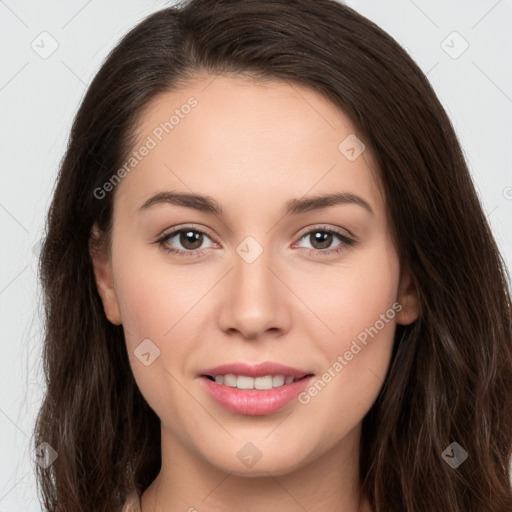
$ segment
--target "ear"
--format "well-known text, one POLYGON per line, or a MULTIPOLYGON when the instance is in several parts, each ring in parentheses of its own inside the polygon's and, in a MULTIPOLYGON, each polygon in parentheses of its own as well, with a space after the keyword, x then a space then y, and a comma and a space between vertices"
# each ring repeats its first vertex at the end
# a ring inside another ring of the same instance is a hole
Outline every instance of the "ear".
POLYGON ((100 231, 96 223, 91 231, 89 247, 89 251, 94 272, 97 289, 102 301, 105 314, 110 322, 115 325, 120 325, 122 322, 116 294, 114 287, 110 258, 105 249, 100 236, 100 231))
POLYGON ((418 318, 420 310, 419 299, 417 290, 409 271, 401 271, 400 284, 399 282, 398 296, 397 300, 400 305, 401 303, 402 308, 397 316, 397 324, 408 325, 415 321, 418 318))

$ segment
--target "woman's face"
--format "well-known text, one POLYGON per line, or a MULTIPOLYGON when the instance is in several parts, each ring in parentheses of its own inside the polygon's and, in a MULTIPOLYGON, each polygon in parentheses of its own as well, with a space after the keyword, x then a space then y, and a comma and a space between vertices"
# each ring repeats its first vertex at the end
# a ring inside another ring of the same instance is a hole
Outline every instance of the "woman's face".
POLYGON ((94 255, 96 278, 107 316, 112 323, 122 323, 133 374, 145 399, 161 420, 164 445, 234 474, 281 474, 299 468, 342 446, 354 446, 362 419, 376 399, 389 365, 396 324, 413 322, 418 314, 417 299, 409 274, 402 274, 386 217, 385 200, 370 170, 370 151, 359 146, 349 119, 319 94, 307 88, 278 81, 257 84, 235 76, 207 76, 185 88, 161 95, 151 103, 140 120, 131 169, 119 172, 115 193, 111 260, 94 255), (250 379, 251 367, 267 361, 296 369, 296 376, 313 375, 292 384, 279 385, 291 370, 256 368, 257 380, 250 379), (215 383, 203 375, 213 373, 243 375, 215 383), (310 198, 338 194, 338 201, 309 202, 310 198), (272 390, 240 390, 231 386, 240 386, 277 387, 272 390), (215 366, 245 363, 249 367, 212 370, 215 366), (173 201, 171 195, 187 194, 190 198, 173 201), (212 213, 211 203, 223 210, 212 213))

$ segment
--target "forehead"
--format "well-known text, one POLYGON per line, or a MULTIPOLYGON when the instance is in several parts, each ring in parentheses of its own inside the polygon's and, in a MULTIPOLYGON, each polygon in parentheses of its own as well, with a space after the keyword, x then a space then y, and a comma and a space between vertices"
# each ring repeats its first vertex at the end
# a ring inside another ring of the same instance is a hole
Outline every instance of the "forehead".
POLYGON ((159 94, 144 110, 136 127, 137 141, 133 149, 139 156, 116 190, 116 196, 124 197, 130 204, 141 204, 149 195, 170 189, 209 195, 224 203, 241 198, 245 207, 261 209, 273 202, 278 207, 291 198, 340 191, 362 194, 379 210, 382 197, 370 167, 373 163, 368 147, 355 159, 347 158, 346 148, 356 138, 354 126, 344 113, 321 95, 307 87, 278 80, 256 81, 239 76, 206 76, 197 78, 181 88, 159 94), (140 155, 144 146, 151 148, 140 155))

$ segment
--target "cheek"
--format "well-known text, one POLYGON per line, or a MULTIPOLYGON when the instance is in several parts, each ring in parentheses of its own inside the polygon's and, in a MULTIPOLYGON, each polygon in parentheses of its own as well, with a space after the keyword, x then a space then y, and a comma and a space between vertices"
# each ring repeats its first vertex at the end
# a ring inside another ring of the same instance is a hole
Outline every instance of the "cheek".
POLYGON ((324 280, 323 293, 316 293, 316 312, 329 328, 321 330, 327 335, 320 336, 310 331, 309 338, 314 339, 324 356, 324 370, 298 400, 313 411, 320 424, 331 424, 334 436, 339 429, 348 430, 362 420, 376 399, 385 379, 391 357, 397 318, 401 306, 397 301, 399 270, 398 260, 391 247, 383 243, 373 251, 367 251, 356 265, 351 265, 339 272, 339 280, 324 280), (337 418, 338 423, 333 426, 332 419, 337 418))
POLYGON ((162 266, 153 265, 142 257, 137 258, 135 253, 123 259, 123 263, 118 266, 116 285, 128 355, 134 378, 140 391, 151 408, 163 419, 172 411, 172 418, 165 418, 170 421, 176 421, 180 414, 187 409, 187 398, 181 387, 176 383, 182 381, 183 368, 192 349, 190 341, 195 338, 190 330, 192 326, 187 320, 187 313, 197 299, 198 290, 180 278, 179 272, 169 268, 167 273, 162 266), (180 405, 169 410, 168 404, 180 405))
POLYGON ((131 249, 129 243, 124 244, 120 241, 114 254, 114 260, 116 291, 122 318, 127 350, 134 377, 142 393, 148 402, 154 409, 159 410, 159 405, 174 400, 181 400, 179 393, 173 398, 164 393, 175 393, 179 388, 174 380, 184 374, 191 354, 197 349, 197 343, 203 338, 198 334, 199 326, 197 319, 206 317, 205 307, 209 304, 205 297, 212 284, 211 275, 196 269, 191 280, 191 267, 186 265, 167 264, 165 257, 148 248, 131 249))
POLYGON ((133 347, 147 337, 153 340, 160 346, 164 344, 187 326, 187 315, 190 310, 200 305, 201 298, 208 290, 200 271, 195 271, 192 280, 190 267, 186 265, 166 264, 164 253, 160 254, 155 250, 148 251, 146 247, 139 250, 124 251, 122 258, 118 258, 116 276, 116 290, 128 345, 133 347))
MULTIPOLYGON (((322 328, 323 336, 310 332, 310 337, 321 344, 323 352, 329 355, 330 359, 350 349, 352 341, 358 337, 364 343, 365 334, 371 340, 368 329, 376 336, 375 325, 380 339, 392 339, 399 306, 393 307, 397 299, 399 274, 398 259, 393 247, 386 238, 382 237, 350 258, 341 266, 335 269, 327 267, 323 275, 316 275, 307 285, 310 291, 308 298, 308 306, 323 322, 325 329, 322 328)), ((374 347, 374 352, 379 351, 378 347, 374 347)), ((369 356, 373 351, 366 350, 369 356)))
POLYGON ((330 448, 351 431, 361 422, 374 403, 384 383, 392 352, 398 310, 388 300, 382 300, 382 306, 376 300, 372 307, 339 314, 338 321, 335 325, 337 336, 332 338, 330 343, 320 340, 316 348, 322 344, 321 349, 324 355, 324 364, 321 374, 315 376, 310 385, 298 398, 304 409, 304 420, 308 426, 308 434, 326 449, 330 448))

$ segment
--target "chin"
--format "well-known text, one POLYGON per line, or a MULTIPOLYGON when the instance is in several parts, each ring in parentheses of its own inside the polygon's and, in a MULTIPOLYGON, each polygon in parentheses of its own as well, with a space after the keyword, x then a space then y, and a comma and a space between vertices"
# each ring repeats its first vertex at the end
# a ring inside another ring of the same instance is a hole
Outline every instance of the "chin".
MULTIPOLYGON (((298 457, 298 455, 301 452, 300 447, 290 447, 289 453, 283 453, 279 451, 274 451, 271 453, 262 449, 260 453, 254 451, 253 460, 244 461, 244 450, 239 448, 234 452, 235 456, 231 456, 231 448, 226 448, 230 453, 223 452, 219 457, 205 457, 211 464, 224 472, 243 477, 258 477, 279 476, 292 472, 299 468, 304 462, 304 456, 298 457)), ((246 453, 250 453, 250 450, 246 447, 246 453)))

